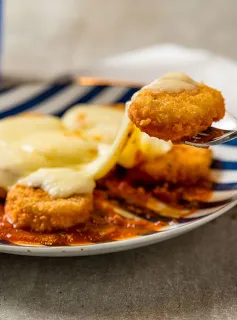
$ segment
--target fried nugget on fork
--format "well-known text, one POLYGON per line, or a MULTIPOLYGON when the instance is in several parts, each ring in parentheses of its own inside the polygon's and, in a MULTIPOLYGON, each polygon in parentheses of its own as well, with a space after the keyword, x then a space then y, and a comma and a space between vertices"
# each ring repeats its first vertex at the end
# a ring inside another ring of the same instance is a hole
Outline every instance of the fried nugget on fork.
POLYGON ((156 88, 150 85, 141 89, 132 98, 128 111, 129 118, 140 130, 150 135, 166 141, 170 140, 174 142, 181 142, 188 138, 196 135, 200 132, 205 130, 212 125, 212 122, 218 121, 224 117, 225 109, 224 100, 220 91, 207 86, 201 83, 197 83, 187 76, 183 74, 168 74, 156 82, 158 87, 156 88), (176 80, 182 89, 175 91, 177 82, 176 80), (188 90, 183 90, 182 87, 187 87, 188 90), (174 89, 170 86, 173 82, 174 89), (168 78, 173 76, 173 78, 168 78))

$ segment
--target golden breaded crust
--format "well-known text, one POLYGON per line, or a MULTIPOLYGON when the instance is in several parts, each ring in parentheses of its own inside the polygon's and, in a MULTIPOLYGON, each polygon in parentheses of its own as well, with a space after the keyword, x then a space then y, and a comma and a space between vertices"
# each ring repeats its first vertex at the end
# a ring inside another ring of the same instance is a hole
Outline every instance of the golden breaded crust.
POLYGON ((177 93, 170 93, 162 91, 155 91, 148 89, 142 90, 133 98, 128 110, 128 115, 131 120, 140 130, 145 132, 150 135, 167 141, 171 140, 175 142, 184 141, 186 138, 191 137, 211 126, 212 122, 220 120, 225 115, 225 109, 224 100, 220 91, 214 89, 200 83, 198 86, 198 92, 184 91, 177 93))
POLYGON ((29 228, 35 231, 42 232, 46 231, 48 232, 54 229, 65 229, 87 220, 92 209, 92 195, 75 195, 68 198, 55 199, 49 196, 47 193, 40 189, 35 189, 31 187, 16 185, 8 192, 5 207, 5 218, 17 228, 29 228))
POLYGON ((199 148, 183 145, 175 145, 169 152, 162 156, 156 158, 156 159, 145 162, 140 165, 140 169, 150 175, 154 179, 158 181, 162 181, 177 184, 177 183, 184 184, 194 184, 203 179, 208 179, 210 172, 210 167, 212 160, 212 153, 210 149, 205 149, 199 148))

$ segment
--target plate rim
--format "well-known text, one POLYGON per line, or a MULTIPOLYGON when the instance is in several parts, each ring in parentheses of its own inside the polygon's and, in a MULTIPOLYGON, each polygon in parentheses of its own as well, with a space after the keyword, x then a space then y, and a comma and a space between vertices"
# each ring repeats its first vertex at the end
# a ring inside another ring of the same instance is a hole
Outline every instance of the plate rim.
MULTIPOLYGON (((54 246, 41 245, 37 246, 25 244, 4 243, 0 243, 0 253, 5 253, 21 255, 36 256, 48 256, 52 257, 61 256, 79 256, 94 255, 127 250, 140 247, 167 240, 171 238, 192 230, 218 217, 233 207, 237 204, 237 197, 227 204, 215 209, 210 213, 204 216, 199 217, 199 219, 190 221, 184 224, 178 225, 174 228, 165 230, 147 235, 138 236, 133 238, 101 243, 96 243, 80 245, 54 246)), ((131 89, 131 86, 125 86, 124 89, 131 89)), ((92 102, 87 100, 86 104, 90 104, 92 102)), ((112 85, 111 88, 119 86, 112 85)), ((232 148, 236 150, 237 146, 232 148)))
POLYGON ((133 238, 103 243, 85 245, 67 246, 56 246, 52 247, 48 246, 44 246, 14 245, 0 244, 0 253, 6 253, 19 255, 38 256, 58 257, 67 256, 85 256, 102 254, 115 252, 128 250, 149 245, 170 239, 184 233, 188 232, 213 220, 229 210, 237 204, 237 198, 221 208, 214 212, 202 218, 195 221, 191 221, 186 224, 181 225, 177 228, 166 230, 163 232, 158 232, 153 234, 135 237, 133 238))

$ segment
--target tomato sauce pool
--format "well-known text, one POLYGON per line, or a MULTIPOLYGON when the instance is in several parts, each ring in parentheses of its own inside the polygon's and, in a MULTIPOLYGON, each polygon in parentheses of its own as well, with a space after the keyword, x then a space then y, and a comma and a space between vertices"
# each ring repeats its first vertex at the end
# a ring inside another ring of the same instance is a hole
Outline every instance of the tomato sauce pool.
MULTIPOLYGON (((4 241, 15 244, 58 246, 78 245, 108 242, 119 240, 123 240, 153 233, 159 231, 177 221, 171 218, 163 218, 156 213, 146 215, 146 209, 140 209, 139 212, 131 205, 125 201, 125 211, 136 213, 129 217, 117 213, 116 209, 123 209, 124 202, 109 199, 107 191, 96 190, 94 194, 94 209, 88 221, 65 230, 60 230, 49 233, 43 233, 20 229, 16 228, 4 218, 4 204, 0 204, 0 241, 4 241)), ((202 188, 188 188, 189 192, 189 198, 203 200, 210 198, 211 192, 209 188, 202 188)), ((164 188, 156 189, 154 191, 160 199, 171 204, 174 198, 179 198, 180 194, 180 189, 170 192, 164 192, 164 188)), ((123 183, 124 191, 128 194, 127 186, 123 183)), ((121 185, 119 182, 118 186, 121 190, 121 185)), ((192 208, 190 212, 196 211, 192 208)), ((187 189, 182 192, 187 192, 187 189)))
POLYGON ((125 218, 115 213, 111 208, 103 211, 95 210, 90 218, 86 223, 75 226, 66 230, 49 233, 41 233, 14 228, 10 223, 3 219, 4 211, 3 205, 0 210, 0 240, 8 241, 8 242, 16 244, 39 245, 58 246, 91 244, 94 243, 100 243, 131 238, 141 235, 150 233, 161 230, 161 229, 166 226, 171 222, 165 222, 159 221, 155 223, 143 220, 134 220, 125 218))

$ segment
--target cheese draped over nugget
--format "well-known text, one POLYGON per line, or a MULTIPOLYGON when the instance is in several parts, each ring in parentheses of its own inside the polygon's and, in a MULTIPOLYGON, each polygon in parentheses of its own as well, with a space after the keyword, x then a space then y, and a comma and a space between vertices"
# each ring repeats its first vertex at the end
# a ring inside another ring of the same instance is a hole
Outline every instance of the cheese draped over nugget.
MULTIPOLYGON (((0 150, 1 154, 0 161, 0 186, 4 189, 8 189, 17 182, 40 168, 44 168, 52 174, 42 176, 45 185, 47 184, 47 190, 52 196, 56 196, 60 193, 63 194, 62 190, 56 188, 60 183, 63 173, 59 175, 58 171, 50 171, 50 168, 65 168, 80 169, 80 165, 93 160, 97 157, 98 153, 97 144, 91 140, 86 139, 79 134, 74 133, 64 128, 60 120, 52 116, 36 116, 32 115, 26 117, 22 116, 6 118, 0 121, 0 150), (53 179, 51 175, 55 174, 53 179), (53 180, 54 184, 51 183, 53 180)), ((88 192, 92 192, 94 185, 91 177, 85 176, 83 181, 91 188, 87 188, 88 192)), ((75 185, 78 177, 75 174, 75 185)), ((66 177, 68 172, 64 172, 66 177)), ((78 188, 77 192, 81 192, 78 188)))
MULTIPOLYGON (((124 109, 108 106, 79 105, 71 109, 63 116, 62 121, 65 127, 71 130, 77 130, 85 132, 92 140, 105 144, 110 145, 113 143, 118 133, 124 117, 124 109)), ((169 151, 172 147, 172 143, 158 139, 149 137, 147 134, 141 132, 134 126, 123 150, 119 156, 117 162, 122 166, 126 168, 131 168, 138 164, 141 160, 156 157, 169 151)))
POLYGON ((104 176, 117 162, 127 168, 133 167, 144 158, 149 158, 166 152, 171 148, 171 144, 157 139, 153 139, 143 134, 133 126, 124 113, 123 109, 108 107, 82 105, 69 110, 62 119, 47 115, 34 115, 10 117, 0 121, 0 149, 1 153, 0 164, 0 187, 7 190, 17 183, 29 187, 40 188, 55 198, 63 198, 78 194, 91 193, 95 186, 95 180, 104 176), (124 118, 125 126, 121 127, 124 118))

